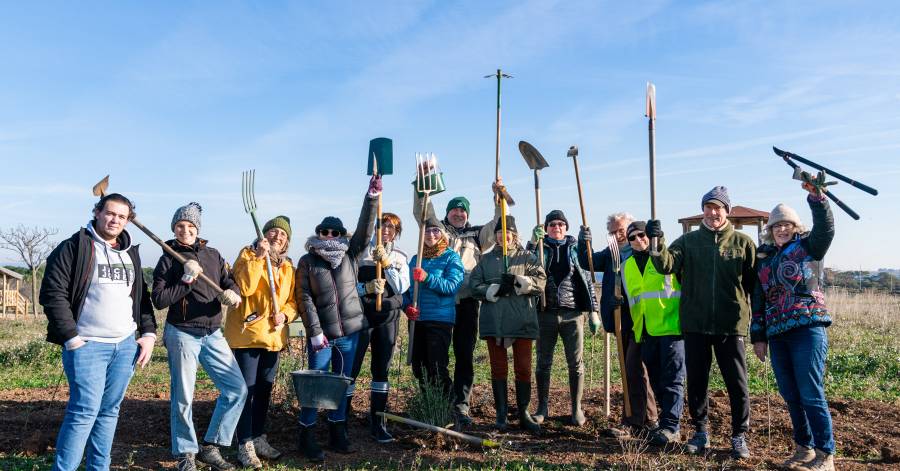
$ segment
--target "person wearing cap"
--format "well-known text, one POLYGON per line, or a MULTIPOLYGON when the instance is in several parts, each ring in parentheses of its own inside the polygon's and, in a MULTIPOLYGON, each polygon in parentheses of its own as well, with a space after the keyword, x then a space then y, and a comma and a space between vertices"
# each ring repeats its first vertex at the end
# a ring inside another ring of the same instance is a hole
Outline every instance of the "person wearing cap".
POLYGON ((247 389, 240 369, 221 330, 223 305, 234 309, 242 301, 238 289, 224 260, 218 251, 208 245, 208 241, 199 237, 202 208, 198 203, 192 202, 175 210, 171 223, 175 238, 165 243, 188 261, 183 265, 165 251, 160 258, 153 273, 153 286, 151 298, 157 310, 168 309, 162 342, 166 346, 170 375, 170 410, 171 448, 173 455, 179 460, 178 470, 194 470, 196 459, 216 469, 233 469, 232 465, 222 458, 218 446, 230 446, 247 394, 247 389), (202 446, 198 445, 192 418, 192 404, 198 364, 202 366, 219 391, 219 396, 202 446), (209 285, 196 279, 201 272, 214 281, 224 290, 220 295, 209 285))
MULTIPOLYGON (((629 242, 628 229, 635 217, 625 211, 608 215, 606 225, 608 235, 615 239, 618 249, 620 259, 618 265, 620 271, 617 275, 613 251, 608 247, 592 254, 594 270, 603 273, 600 307, 600 316, 604 332, 615 334, 615 310, 620 309, 620 336, 623 352, 625 371, 622 380, 627 386, 630 412, 622 403, 621 427, 609 426, 602 431, 604 435, 618 439, 633 437, 645 437, 659 427, 656 403, 646 366, 641 357, 641 348, 635 339, 633 332, 633 324, 625 289, 621 270, 632 254, 632 246, 629 242), (616 291, 617 285, 622 296, 617 296, 616 291)), ((593 238, 589 227, 582 226, 579 235, 579 259, 582 266, 588 266, 587 249, 587 242, 593 238)), ((593 333, 600 327, 595 322, 588 322, 593 333)))
MULTIPOLYGON (((507 254, 503 254, 503 243, 497 243, 493 250, 483 255, 471 276, 471 286, 474 297, 482 301, 479 323, 480 336, 486 341, 489 353, 491 381, 495 407, 497 429, 504 430, 507 426, 507 405, 508 349, 512 346, 517 406, 520 426, 531 433, 540 433, 540 426, 528 412, 531 395, 532 344, 539 336, 537 306, 546 282, 546 274, 536 255, 520 245, 515 220, 512 216, 506 216, 506 236, 507 254)), ((498 221, 495 227, 496 240, 504 241, 502 221, 498 221)))
MULTIPOLYGON (((297 270, 296 298, 306 332, 309 369, 331 372, 351 377, 360 332, 368 327, 357 287, 360 260, 367 255, 369 242, 374 233, 377 200, 382 188, 381 176, 374 175, 370 180, 355 231, 350 235, 339 218, 331 216, 325 217, 315 229, 315 234, 307 239, 305 246, 308 252, 299 259, 297 270)), ((324 453, 316 442, 314 430, 319 410, 313 407, 302 407, 299 416, 300 433, 298 445, 305 457, 314 462, 324 461, 324 453)), ((347 433, 347 400, 343 400, 338 408, 328 412, 329 449, 341 453, 352 453, 347 433)), ((345 394, 352 397, 355 388, 352 383, 345 394)), ((376 283, 383 290, 383 283, 376 283)))
POLYGON ((557 341, 561 336, 568 368, 569 389, 571 402, 571 425, 582 426, 586 420, 581 404, 583 395, 584 379, 583 345, 584 339, 584 327, 586 314, 595 310, 596 301, 589 274, 579 263, 577 251, 577 239, 566 234, 569 222, 562 210, 553 210, 546 215, 544 224, 535 226, 529 249, 535 252, 539 249, 539 242, 543 240, 543 267, 547 275, 544 297, 546 306, 539 313, 539 339, 537 345, 537 367, 535 372, 538 406, 533 418, 540 424, 549 414, 549 396, 553 358, 557 341))
POLYGON ((664 275, 673 274, 679 278, 682 288, 679 311, 681 331, 684 337, 688 388, 688 406, 695 433, 685 446, 687 453, 702 453, 709 447, 708 426, 708 392, 709 374, 714 354, 728 392, 731 409, 731 456, 736 459, 747 458, 750 454, 745 434, 749 428, 749 399, 745 353, 745 339, 749 326, 750 311, 749 296, 753 291, 757 277, 755 269, 756 246, 750 237, 736 230, 727 218, 732 206, 725 186, 716 186, 701 198, 703 218, 699 229, 682 235, 667 246, 659 219, 647 222, 646 235, 651 239, 658 238, 658 255, 651 253, 651 260, 657 272, 664 275))
POLYGON ((267 442, 265 431, 266 419, 273 386, 278 368, 280 352, 287 344, 288 330, 286 324, 297 318, 297 308, 294 297, 294 268, 291 260, 287 255, 292 232, 289 217, 278 216, 266 222, 262 228, 263 236, 241 250, 233 266, 232 272, 236 284, 241 293, 241 304, 225 317, 225 336, 239 366, 248 391, 246 401, 237 424, 236 435, 238 442, 238 459, 243 467, 258 469, 263 466, 259 458, 276 459, 282 454, 267 442), (267 256, 270 261, 273 273, 277 306, 273 306, 267 270, 267 256))
MULTIPOLYGON (((401 219, 394 213, 384 212, 381 219, 382 245, 378 246, 375 236, 370 243, 366 255, 360 260, 357 282, 357 288, 368 324, 368 328, 361 330, 355 356, 352 373, 355 382, 361 369, 367 349, 371 345, 370 369, 371 373, 369 415, 371 436, 380 443, 388 443, 394 440, 387 430, 387 420, 376 414, 387 410, 389 386, 389 367, 397 340, 399 320, 403 306, 403 295, 410 287, 408 257, 395 243, 402 233, 401 219), (376 279, 376 267, 381 264, 384 277, 380 280, 376 279), (381 310, 376 310, 376 296, 380 293, 382 297, 381 310)), ((351 416, 351 405, 352 395, 347 395, 347 417, 351 416)))
POLYGON ((449 248, 449 242, 442 223, 434 219, 428 219, 425 223, 421 268, 417 268, 418 254, 412 257, 409 267, 412 279, 419 284, 417 305, 413 305, 413 290, 408 290, 405 296, 405 312, 409 320, 415 322, 414 336, 411 340, 412 358, 411 362, 414 374, 423 390, 429 384, 439 388, 448 399, 451 394, 451 382, 448 369, 449 361, 449 349, 455 318, 455 296, 463 282, 464 268, 458 254, 449 248))
POLYGON ((679 317, 680 285, 677 276, 659 274, 650 260, 649 247, 650 241, 645 232, 646 225, 645 221, 634 221, 627 227, 627 237, 633 254, 624 262, 622 279, 633 325, 631 336, 634 340, 633 344, 647 372, 654 396, 659 404, 658 412, 659 420, 658 428, 649 435, 649 444, 663 446, 680 441, 680 419, 683 411, 685 367, 684 358, 684 342, 681 334, 679 317))
POLYGON ((750 336, 756 356, 763 362, 769 353, 779 391, 787 404, 792 423, 795 451, 783 466, 805 470, 833 470, 835 445, 830 414, 824 390, 824 377, 828 343, 825 329, 833 323, 825 305, 822 261, 834 237, 834 219, 827 200, 815 186, 804 182, 803 187, 808 191, 807 202, 812 212, 813 226, 811 231, 807 231, 795 210, 781 202, 771 211, 757 256, 758 283, 754 292, 750 336))
MULTIPOLYGON (((495 199, 493 220, 481 225, 471 225, 470 220, 470 202, 465 196, 458 196, 451 199, 446 206, 445 216, 442 220, 448 240, 449 247, 459 255, 465 270, 464 280, 456 296, 455 317, 452 339, 455 361, 453 378, 454 408, 455 425, 459 428, 471 425, 472 421, 469 415, 470 401, 474 379, 474 351, 478 336, 479 303, 472 294, 470 287, 470 277, 472 271, 480 260, 483 252, 490 250, 495 241, 493 229, 500 217, 500 208, 495 199)), ((415 191, 413 213, 417 223, 422 224, 422 212, 423 198, 415 191)), ((431 200, 429 198, 425 219, 437 219, 431 200)), ((496 195, 497 187, 503 183, 498 180, 492 184, 492 192, 496 195)))

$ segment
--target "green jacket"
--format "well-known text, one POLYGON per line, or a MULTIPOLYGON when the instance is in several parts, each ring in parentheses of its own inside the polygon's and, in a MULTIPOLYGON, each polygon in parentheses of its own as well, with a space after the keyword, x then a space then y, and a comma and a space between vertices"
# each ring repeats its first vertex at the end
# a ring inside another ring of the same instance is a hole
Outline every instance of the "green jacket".
POLYGON ((524 277, 523 293, 500 297, 496 302, 491 302, 486 299, 486 292, 491 285, 500 283, 503 266, 502 247, 498 244, 493 250, 482 255, 471 276, 471 286, 473 297, 482 301, 479 317, 479 332, 481 338, 494 337, 537 339, 539 334, 537 307, 540 295, 545 289, 546 275, 537 258, 534 254, 520 247, 509 247, 509 273, 524 277))
POLYGON ((683 235, 666 248, 664 240, 660 240, 659 247, 660 254, 651 258, 653 265, 660 274, 677 274, 681 282, 680 318, 682 332, 721 335, 747 335, 749 327, 750 307, 748 297, 753 291, 756 280, 755 264, 756 254, 755 243, 746 235, 735 230, 729 221, 723 229, 714 231, 701 224, 699 229, 683 235))

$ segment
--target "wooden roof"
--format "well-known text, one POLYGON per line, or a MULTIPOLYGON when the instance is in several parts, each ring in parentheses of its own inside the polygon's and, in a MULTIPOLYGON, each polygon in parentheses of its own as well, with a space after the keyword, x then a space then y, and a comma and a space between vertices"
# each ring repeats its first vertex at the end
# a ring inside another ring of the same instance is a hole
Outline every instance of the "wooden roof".
POLYGON ((0 267, 0 274, 1 274, 15 278, 19 280, 23 280, 24 276, 14 271, 7 269, 3 267, 0 267))
MULTIPOLYGON (((758 210, 741 206, 734 206, 728 216, 728 219, 733 221, 738 220, 742 222, 753 222, 761 220, 764 222, 768 220, 769 214, 768 212, 758 210)), ((703 213, 697 215, 679 219, 678 222, 683 224, 686 223, 698 224, 703 218, 703 213)))

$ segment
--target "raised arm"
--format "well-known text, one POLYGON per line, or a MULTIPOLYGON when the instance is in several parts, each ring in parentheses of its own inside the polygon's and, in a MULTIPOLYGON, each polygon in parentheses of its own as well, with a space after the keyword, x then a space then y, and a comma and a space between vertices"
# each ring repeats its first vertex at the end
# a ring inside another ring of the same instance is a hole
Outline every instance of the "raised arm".
POLYGON ((812 212, 813 220, 813 226, 808 238, 808 250, 810 255, 815 260, 819 260, 823 259, 833 240, 835 234, 834 219, 828 200, 824 196, 818 197, 811 195, 806 198, 812 212))
POLYGON ((377 205, 377 194, 374 195, 370 192, 366 194, 356 228, 348 244, 348 255, 352 258, 356 258, 360 255, 365 254, 368 248, 368 244, 374 233, 375 221, 377 217, 376 207, 377 205))

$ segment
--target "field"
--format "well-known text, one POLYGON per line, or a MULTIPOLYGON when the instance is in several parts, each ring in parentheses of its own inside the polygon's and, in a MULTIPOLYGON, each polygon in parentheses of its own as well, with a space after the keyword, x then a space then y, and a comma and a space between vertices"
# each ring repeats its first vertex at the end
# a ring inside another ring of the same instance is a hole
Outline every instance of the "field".
MULTIPOLYGON (((728 459, 728 402, 721 379, 714 373, 710 411, 714 451, 703 458, 684 455, 678 448, 662 450, 631 441, 621 442, 600 436, 601 429, 618 421, 621 407, 617 361, 613 350, 611 417, 603 415, 605 397, 603 389, 604 343, 601 335, 586 339, 587 383, 585 406, 590 422, 580 429, 562 424, 569 410, 563 354, 557 351, 550 417, 541 436, 533 437, 513 429, 500 435, 492 430, 493 412, 484 344, 480 344, 476 355, 477 371, 472 413, 477 422, 470 433, 497 438, 504 444, 500 450, 483 450, 409 428, 391 425, 397 442, 382 447, 369 438, 364 420, 368 409, 366 366, 359 385, 349 429, 357 452, 350 455, 327 454, 325 467, 343 469, 461 469, 484 468, 507 469, 775 469, 792 446, 789 419, 770 368, 748 355, 751 396, 751 459, 735 462, 728 459)), ((830 344, 826 385, 836 434, 838 466, 842 469, 898 469, 900 462, 900 297, 868 292, 856 295, 834 290, 827 298, 836 322, 829 330, 830 344)), ((44 322, 1 320, 0 325, 0 453, 0 469, 49 470, 54 440, 64 411, 67 391, 58 348, 43 341, 44 322)), ((168 373, 165 348, 156 347, 151 365, 135 374, 122 409, 113 457, 114 469, 162 469, 175 466, 169 451, 168 373)), ((269 425, 271 442, 287 455, 268 469, 289 470, 309 467, 296 452, 296 407, 288 382, 288 372, 302 367, 301 350, 297 344, 283 359, 269 425)), ((397 354, 392 376, 391 410, 403 414, 414 388, 410 371, 401 365, 397 354)), ((195 420, 199 433, 205 431, 217 392, 202 371, 195 402, 195 420)), ((690 430, 685 416, 682 430, 690 430)))

